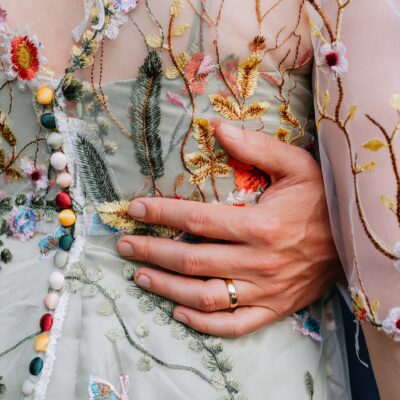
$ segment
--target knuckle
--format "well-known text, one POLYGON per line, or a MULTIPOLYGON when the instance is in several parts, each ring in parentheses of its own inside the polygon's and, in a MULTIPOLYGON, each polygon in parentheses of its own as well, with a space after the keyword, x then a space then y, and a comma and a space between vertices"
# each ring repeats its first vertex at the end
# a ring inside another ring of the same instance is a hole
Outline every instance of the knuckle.
POLYGON ((229 332, 229 336, 237 338, 240 337, 244 336, 249 333, 248 330, 245 325, 241 323, 233 322, 230 327, 229 332))
POLYGON ((149 240, 144 238, 140 246, 135 246, 135 248, 139 250, 138 251, 140 258, 145 262, 151 262, 152 258, 152 246, 149 240))
POLYGON ((204 289, 201 296, 200 301, 200 309, 203 311, 210 312, 214 311, 218 309, 218 304, 217 300, 214 295, 214 294, 205 289, 204 289))
POLYGON ((188 214, 185 221, 185 230, 194 234, 201 234, 204 230, 204 229, 208 224, 208 218, 204 213, 203 211, 192 211, 194 212, 188 214))
POLYGON ((200 268, 200 262, 199 258, 194 252, 190 251, 191 252, 187 252, 182 256, 181 263, 181 271, 186 274, 189 275, 196 275, 200 268))

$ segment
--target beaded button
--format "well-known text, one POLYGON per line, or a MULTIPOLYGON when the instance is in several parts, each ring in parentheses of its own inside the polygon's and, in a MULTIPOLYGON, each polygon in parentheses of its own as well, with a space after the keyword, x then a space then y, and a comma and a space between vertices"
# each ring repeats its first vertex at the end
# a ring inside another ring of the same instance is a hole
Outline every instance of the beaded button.
POLYGON ((38 376, 42 370, 43 366, 43 359, 40 357, 35 357, 31 362, 29 366, 29 372, 34 376, 38 376))
POLYGON ((55 293, 49 293, 45 296, 44 301, 44 303, 46 307, 50 310, 55 310, 57 307, 59 303, 59 296, 55 293))
POLYGON ((70 250, 74 241, 74 239, 72 235, 68 234, 64 235, 59 239, 59 244, 60 248, 66 251, 70 250))
POLYGON ((34 347, 37 352, 45 352, 48 346, 49 342, 49 337, 47 333, 42 333, 38 335, 35 340, 34 347))
POLYGON ((50 276, 49 281, 50 287, 54 290, 61 290, 64 285, 65 279, 64 280, 64 276, 61 272, 57 271, 54 271, 50 276))
POLYGON ((40 120, 41 125, 47 129, 55 129, 56 127, 56 122, 55 117, 53 113, 45 113, 41 115, 40 120))
POLYGON ((61 209, 67 209, 71 207, 72 203, 72 202, 71 198, 69 194, 65 192, 62 192, 58 193, 55 199, 57 206, 61 209))
POLYGON ((59 174, 56 180, 57 185, 64 189, 69 187, 71 185, 72 181, 72 177, 69 173, 65 172, 59 174))
POLYGON ((60 212, 58 216, 59 221, 63 226, 68 227, 74 225, 76 221, 76 216, 74 212, 70 209, 65 209, 60 212))
POLYGON ((59 171, 64 169, 66 167, 67 163, 67 158, 64 153, 60 152, 56 152, 52 154, 50 158, 50 163, 54 169, 59 171))
POLYGON ((40 320, 40 327, 42 332, 46 332, 51 330, 53 323, 53 318, 52 314, 48 313, 47 313, 43 315, 40 320))
POLYGON ((49 105, 53 102, 54 98, 54 92, 50 87, 46 86, 41 86, 36 92, 36 98, 38 102, 39 103, 43 105, 49 105))

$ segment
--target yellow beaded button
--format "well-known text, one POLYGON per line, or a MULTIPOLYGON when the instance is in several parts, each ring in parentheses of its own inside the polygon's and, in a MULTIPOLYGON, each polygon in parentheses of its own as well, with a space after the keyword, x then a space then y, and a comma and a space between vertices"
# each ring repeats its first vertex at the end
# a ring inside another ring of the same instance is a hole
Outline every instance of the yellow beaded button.
POLYGON ((50 105, 54 99, 54 92, 50 87, 46 86, 40 86, 36 92, 36 98, 39 103, 43 105, 50 105))
POLYGON ((74 212, 70 209, 65 209, 60 212, 58 216, 59 222, 64 226, 68 227, 74 225, 76 221, 76 216, 74 212))
POLYGON ((35 340, 34 345, 35 350, 38 352, 45 352, 48 346, 49 342, 49 337, 47 333, 40 333, 35 340))

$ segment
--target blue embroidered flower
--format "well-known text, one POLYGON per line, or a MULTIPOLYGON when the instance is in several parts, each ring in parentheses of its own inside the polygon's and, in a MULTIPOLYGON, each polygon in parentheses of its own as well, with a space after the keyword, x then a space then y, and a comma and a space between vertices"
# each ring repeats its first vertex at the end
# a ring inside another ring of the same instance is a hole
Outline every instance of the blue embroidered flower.
POLYGON ((304 309, 298 312, 293 314, 296 321, 294 321, 294 330, 302 333, 303 335, 308 336, 317 341, 321 341, 322 339, 320 329, 320 322, 307 311, 304 309))
POLYGON ((23 206, 18 207, 14 207, 9 215, 8 222, 8 228, 14 238, 25 241, 29 240, 35 234, 38 229, 39 219, 31 208, 23 206))
POLYGON ((128 13, 134 10, 138 4, 140 0, 114 0, 114 6, 116 10, 124 13, 128 13))

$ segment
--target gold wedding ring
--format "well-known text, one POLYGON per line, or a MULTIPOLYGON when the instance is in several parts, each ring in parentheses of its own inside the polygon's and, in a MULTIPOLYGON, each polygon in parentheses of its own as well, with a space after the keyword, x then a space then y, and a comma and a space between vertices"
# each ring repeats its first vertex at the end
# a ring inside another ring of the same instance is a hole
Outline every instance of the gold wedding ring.
POLYGON ((230 300, 230 309, 233 309, 237 307, 238 305, 238 301, 237 292, 232 280, 233 279, 226 279, 224 280, 227 287, 228 292, 230 300))

